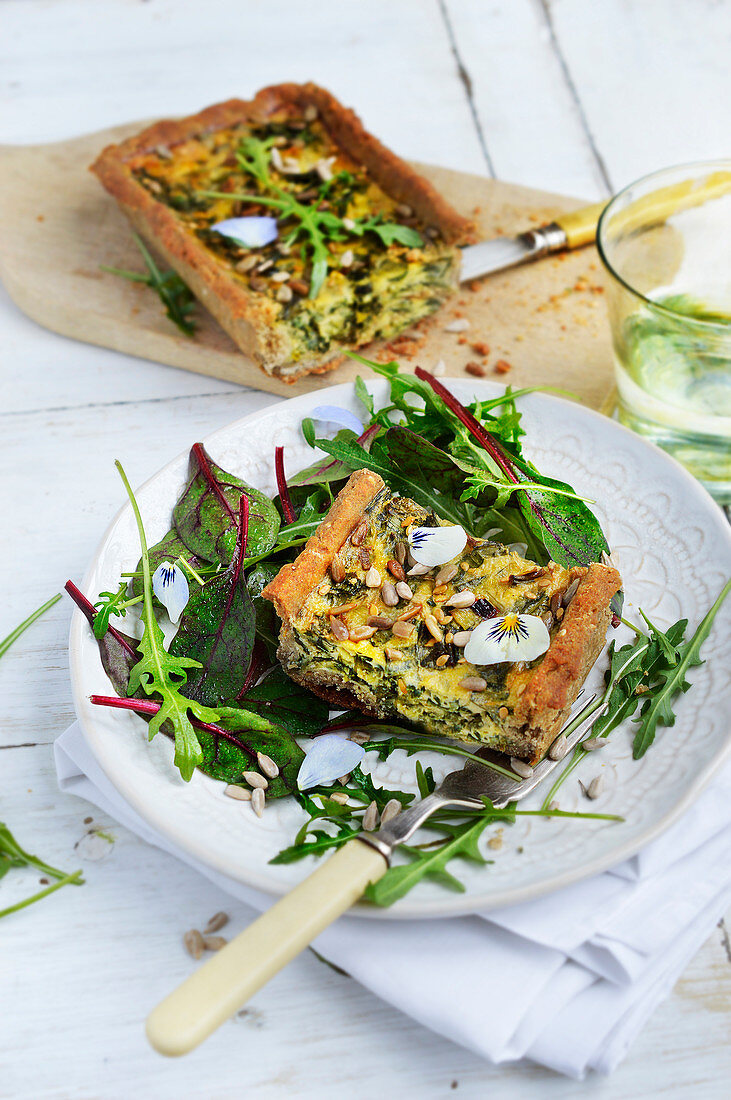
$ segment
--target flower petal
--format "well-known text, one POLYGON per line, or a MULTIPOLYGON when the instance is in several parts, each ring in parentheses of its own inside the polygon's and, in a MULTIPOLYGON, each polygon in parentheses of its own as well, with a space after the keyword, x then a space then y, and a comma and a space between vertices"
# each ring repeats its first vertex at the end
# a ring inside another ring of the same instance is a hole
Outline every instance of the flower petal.
POLYGON ((363 434, 364 426, 355 414, 344 408, 336 406, 318 406, 311 411, 312 419, 335 424, 341 427, 353 430, 359 436, 363 434))
POLYGON ((306 790, 316 786, 331 784, 338 778, 350 772, 365 756, 365 747, 336 734, 326 734, 316 738, 307 750, 305 758, 300 767, 297 779, 299 790, 306 790))
POLYGON ((412 528, 409 534, 409 544, 412 556, 417 563, 428 567, 432 567, 445 564, 462 553, 467 543, 467 534, 460 525, 448 525, 448 526, 412 528))
POLYGON ((166 561, 161 563, 152 576, 152 586, 154 595, 165 608, 172 623, 177 623, 189 600, 189 588, 187 579, 183 571, 175 564, 166 561))
POLYGON ((270 216, 249 216, 228 219, 215 224, 209 227, 219 233, 234 240, 248 248, 255 248, 262 247, 276 240, 278 233, 278 228, 276 219, 270 216))
POLYGON ((469 640, 464 650, 464 655, 467 661, 477 666, 481 666, 505 662, 532 661, 545 652, 551 643, 548 629, 541 618, 531 615, 509 614, 481 622, 473 629, 469 640))

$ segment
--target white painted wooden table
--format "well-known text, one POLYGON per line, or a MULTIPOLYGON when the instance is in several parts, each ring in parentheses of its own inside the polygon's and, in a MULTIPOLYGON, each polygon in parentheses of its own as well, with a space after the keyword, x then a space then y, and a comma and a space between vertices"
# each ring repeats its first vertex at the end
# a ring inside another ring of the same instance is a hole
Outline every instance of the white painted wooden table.
MULTIPOLYGON (((130 119, 182 112, 283 79, 316 79, 360 110, 370 128, 406 156, 595 199, 655 167, 728 153, 730 7, 727 0, 313 0, 0 0, 0 141, 32 143, 58 139, 130 119)), ((249 915, 193 873, 56 789, 50 744, 74 718, 65 662, 69 606, 64 601, 17 644, 0 665, 2 709, 0 815, 29 847, 64 868, 83 864, 88 885, 69 889, 0 925, 0 1098, 214 1098, 248 1094, 263 1098, 395 1095, 553 1098, 589 1093, 617 1100, 642 1096, 722 1097, 729 1095, 731 963, 728 935, 719 927, 611 1079, 575 1084, 528 1065, 496 1069, 422 1029, 307 953, 269 985, 249 1007, 185 1062, 169 1063, 146 1048, 141 1023, 146 1011, 194 965, 181 949, 181 933, 225 907, 236 932, 249 915), (73 847, 93 826, 115 837, 103 861, 86 859, 73 847)), ((272 397, 64 340, 36 327, 17 312, 0 288, 0 499, 3 590, 0 637, 70 577, 79 579, 95 542, 122 499, 112 460, 119 455, 136 484, 205 432, 271 402, 272 397)))

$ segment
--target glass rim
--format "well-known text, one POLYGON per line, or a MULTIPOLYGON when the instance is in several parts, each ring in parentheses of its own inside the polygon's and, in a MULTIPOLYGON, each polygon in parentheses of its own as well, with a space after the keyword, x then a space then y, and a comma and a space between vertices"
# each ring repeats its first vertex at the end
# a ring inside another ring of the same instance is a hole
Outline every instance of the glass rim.
POLYGON ((700 319, 670 308, 648 297, 626 280, 616 269, 607 256, 603 239, 605 228, 618 203, 633 188, 640 184, 652 181, 669 173, 686 170, 692 173, 705 168, 726 168, 731 171, 731 159, 727 158, 715 159, 681 163, 656 170, 640 177, 631 182, 611 197, 599 216, 596 233, 596 245, 599 257, 607 273, 635 297, 639 299, 649 308, 674 319, 681 319, 686 323, 724 332, 728 331, 731 322, 727 323, 700 319))

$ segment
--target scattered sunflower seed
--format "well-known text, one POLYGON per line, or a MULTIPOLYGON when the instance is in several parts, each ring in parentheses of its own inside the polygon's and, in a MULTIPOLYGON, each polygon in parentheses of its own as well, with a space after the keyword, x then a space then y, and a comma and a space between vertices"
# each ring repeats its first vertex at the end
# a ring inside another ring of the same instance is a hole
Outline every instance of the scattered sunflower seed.
POLYGON ((348 803, 349 799, 348 795, 344 792, 336 792, 329 796, 331 800, 339 804, 344 805, 348 803))
POLYGON ((452 640, 453 644, 462 649, 468 642, 472 632, 471 630, 465 630, 454 633, 452 640))
POLYGON ((408 576, 424 576, 430 573, 432 567, 425 566, 418 563, 411 567, 408 571, 408 576))
POLYGON ((586 791, 586 796, 592 800, 597 799, 601 794, 604 788, 604 776, 600 773, 591 781, 586 791))
POLYGON ((396 620, 393 624, 391 629, 394 636, 402 638, 410 638, 413 628, 412 623, 401 620, 396 620))
POLYGON ((330 628, 333 635, 337 640, 343 641, 349 639, 349 631, 347 626, 341 619, 336 616, 330 616, 330 628))
POLYGON ((373 831, 376 827, 378 823, 378 808, 375 801, 371 801, 364 814, 362 820, 362 827, 363 831, 373 831))
POLYGON ((377 588, 381 586, 382 578, 378 570, 373 566, 371 566, 366 574, 365 579, 366 586, 370 588, 377 588))
POLYGON ((450 333, 460 333, 470 329, 470 322, 465 318, 457 318, 444 326, 444 331, 450 333))
POLYGON ((459 683, 459 687, 467 691, 483 692, 487 686, 487 682, 482 677, 476 676, 471 676, 463 678, 459 683))
POLYGON ((288 285, 284 284, 277 289, 276 298, 280 303, 287 303, 291 301, 293 297, 293 291, 288 285))
POLYGON ((353 263, 355 258, 354 252, 352 249, 348 249, 343 252, 340 258, 340 266, 344 268, 350 267, 353 263))
POLYGON ((441 567, 435 578, 435 587, 448 584, 457 574, 459 570, 457 565, 453 563, 448 563, 441 567))
POLYGON ((351 777, 351 773, 346 773, 346 774, 338 778, 337 782, 342 785, 346 785, 349 781, 351 777))
POLYGON ((257 787, 252 792, 251 804, 253 809, 257 816, 261 818, 263 814, 265 803, 265 794, 263 788, 257 787))
POLYGON ((523 778, 528 779, 532 777, 533 773, 533 768, 528 764, 526 762, 515 757, 510 757, 510 767, 516 774, 523 778))
POLYGON ((275 273, 270 277, 273 282, 285 283, 291 277, 291 273, 287 271, 280 271, 275 273))
POLYGON ((397 593, 402 599, 409 600, 413 598, 413 592, 409 585, 404 581, 399 581, 395 587, 397 593))
POLYGON ((250 771, 245 771, 243 774, 243 778, 252 788, 265 790, 268 786, 268 782, 266 778, 258 772, 250 771))
POLYGON ((440 377, 446 375, 446 365, 443 359, 441 359, 432 367, 432 374, 436 377, 440 377))
POLYGON ((310 104, 305 108, 303 116, 306 121, 310 122, 316 120, 318 117, 318 108, 314 104, 310 104))
POLYGON ((279 775, 280 771, 279 767, 271 757, 261 752, 257 752, 257 761, 261 770, 266 777, 271 778, 275 778, 279 775))
POLYGON ((225 937, 217 935, 205 935, 202 937, 204 948, 209 951, 217 951, 224 947, 229 942, 225 937))
POLYGON ((217 932, 229 922, 229 918, 228 914, 222 911, 219 911, 210 918, 204 930, 204 934, 208 935, 217 932))
POLYGON ((192 929, 184 934, 183 941, 186 951, 195 959, 200 959, 204 950, 204 940, 200 931, 196 929, 192 929))
POLYGON ((598 737, 589 737, 581 742, 581 747, 584 751, 589 752, 597 751, 603 747, 604 741, 598 737))
POLYGON ((560 734, 551 745, 548 751, 548 755, 551 760, 558 761, 564 758, 568 750, 568 744, 567 739, 564 734, 560 734))
POLYGON ((398 799, 393 798, 387 802, 381 814, 381 825, 385 825, 389 821, 395 818, 401 811, 401 804, 398 799))
POLYGON ((390 607, 395 607, 399 602, 399 597, 393 584, 386 582, 381 589, 381 598, 385 606, 390 607))
POLYGON ((459 609, 470 607, 475 603, 477 598, 474 592, 468 590, 464 590, 455 594, 446 601, 444 606, 459 609))
POLYGON ((224 794, 228 797, 237 800, 250 801, 251 797, 251 792, 244 788, 233 784, 229 784, 224 789, 224 794))

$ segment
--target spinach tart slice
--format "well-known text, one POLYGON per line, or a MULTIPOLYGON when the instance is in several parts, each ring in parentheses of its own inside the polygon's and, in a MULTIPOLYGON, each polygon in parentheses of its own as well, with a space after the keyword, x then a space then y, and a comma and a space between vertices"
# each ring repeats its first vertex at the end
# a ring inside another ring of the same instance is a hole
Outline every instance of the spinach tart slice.
POLYGON ((464 549, 445 564, 431 568, 413 563, 416 534, 426 528, 450 528, 410 499, 393 495, 378 475, 363 469, 353 474, 295 562, 284 566, 261 595, 272 601, 282 621, 277 657, 290 677, 338 707, 353 707, 378 718, 403 718, 432 733, 488 746, 534 764, 541 759, 560 730, 590 670, 602 650, 611 616, 610 601, 622 584, 616 569, 599 564, 567 569, 552 561, 542 567, 498 543, 464 537, 464 549), (534 623, 545 636, 545 650, 535 659, 478 663, 486 658, 471 640, 498 627, 534 623))
POLYGON ((461 263, 458 246, 474 239, 474 225, 451 207, 426 180, 365 130, 357 116, 321 87, 288 83, 262 89, 250 102, 232 98, 184 119, 160 121, 121 143, 105 148, 91 168, 137 229, 172 266, 240 348, 268 374, 290 383, 306 374, 327 372, 343 360, 343 350, 392 336, 434 311, 457 288, 461 263))

